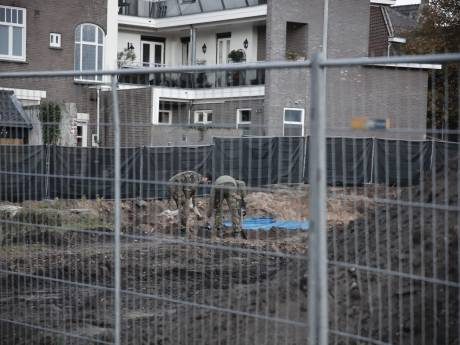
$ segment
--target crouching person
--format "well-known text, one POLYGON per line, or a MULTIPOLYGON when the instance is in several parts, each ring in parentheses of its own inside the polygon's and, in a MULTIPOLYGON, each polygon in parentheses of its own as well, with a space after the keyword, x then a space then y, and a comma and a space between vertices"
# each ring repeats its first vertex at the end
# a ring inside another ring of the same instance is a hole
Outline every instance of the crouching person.
POLYGON ((195 199, 197 193, 198 185, 207 182, 207 177, 205 177, 200 174, 193 171, 185 171, 175 175, 169 179, 170 185, 168 189, 170 201, 172 199, 175 203, 179 212, 180 224, 182 233, 185 233, 187 228, 187 223, 190 207, 200 220, 202 217, 197 208, 195 199))
POLYGON ((246 186, 244 182, 227 175, 223 175, 216 180, 211 191, 208 213, 208 217, 211 218, 214 212, 214 229, 218 235, 226 237, 230 235, 234 237, 240 236, 246 239, 246 235, 241 226, 241 219, 246 213, 245 208, 246 186), (231 232, 227 231, 224 234, 223 219, 223 202, 225 201, 231 213, 232 227, 231 232))

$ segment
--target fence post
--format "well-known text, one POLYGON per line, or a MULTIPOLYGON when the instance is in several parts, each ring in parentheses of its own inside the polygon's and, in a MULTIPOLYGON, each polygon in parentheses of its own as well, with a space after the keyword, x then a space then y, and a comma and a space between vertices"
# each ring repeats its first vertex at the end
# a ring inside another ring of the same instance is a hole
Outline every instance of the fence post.
POLYGON ((324 61, 322 53, 317 53, 312 60, 311 71, 311 132, 309 152, 310 159, 309 164, 310 206, 311 227, 309 249, 309 345, 328 345, 328 309, 327 258, 327 235, 326 168, 326 128, 325 95, 325 80, 324 67, 320 64, 324 61))
POLYGON ((117 77, 115 74, 112 78, 112 91, 113 113, 114 137, 114 272, 114 312, 115 316, 114 335, 114 345, 120 345, 121 325, 120 305, 121 299, 121 273, 120 250, 120 222, 121 200, 121 185, 120 140, 120 133, 119 112, 117 86, 117 77))
POLYGON ((135 189, 139 190, 139 199, 142 200, 144 199, 143 188, 144 174, 143 170, 144 166, 144 156, 145 146, 141 146, 140 149, 140 176, 139 174, 140 181, 138 184, 138 188, 135 189))
POLYGON ((45 199, 50 199, 49 185, 50 173, 50 145, 44 145, 45 149, 45 182, 45 199))
POLYGON ((371 185, 373 183, 375 183, 374 178, 374 171, 375 167, 374 165, 375 155, 376 143, 376 139, 374 136, 372 139, 371 162, 371 166, 370 181, 371 185))

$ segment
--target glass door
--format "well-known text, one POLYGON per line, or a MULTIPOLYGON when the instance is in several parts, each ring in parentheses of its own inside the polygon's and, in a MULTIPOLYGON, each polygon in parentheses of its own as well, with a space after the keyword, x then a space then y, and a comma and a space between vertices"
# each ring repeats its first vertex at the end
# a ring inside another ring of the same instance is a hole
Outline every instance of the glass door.
POLYGON ((224 64, 228 62, 228 55, 230 52, 230 47, 231 39, 229 38, 219 38, 221 39, 217 39, 217 64, 224 64))
POLYGON ((159 67, 164 65, 164 43, 158 42, 148 42, 144 41, 140 44, 142 44, 142 62, 144 67, 159 67))
MULTIPOLYGON (((141 42, 142 50, 141 54, 142 56, 142 65, 145 67, 160 67, 164 65, 164 43, 160 42, 155 42, 143 41, 141 42)), ((163 79, 161 75, 157 74, 151 74, 148 76, 150 85, 160 85, 163 79)))
MULTIPOLYGON (((224 64, 228 63, 228 56, 230 52, 230 47, 231 39, 229 38, 218 38, 217 41, 217 64, 224 64)), ((217 82, 217 86, 220 87, 225 87, 227 83, 226 82, 228 75, 228 73, 224 71, 220 71, 222 72, 216 72, 217 82)))

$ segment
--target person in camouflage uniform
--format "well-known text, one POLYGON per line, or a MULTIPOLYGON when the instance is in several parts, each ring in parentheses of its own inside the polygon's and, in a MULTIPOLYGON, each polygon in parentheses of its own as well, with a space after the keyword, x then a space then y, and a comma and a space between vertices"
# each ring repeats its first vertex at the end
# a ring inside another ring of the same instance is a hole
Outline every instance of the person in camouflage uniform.
POLYGON ((168 182, 175 183, 169 186, 169 198, 175 201, 179 214, 180 222, 181 226, 181 230, 184 231, 187 229, 187 220, 189 215, 190 205, 190 200, 195 214, 201 219, 201 215, 196 206, 196 200, 195 200, 197 189, 199 184, 205 183, 207 178, 193 171, 185 171, 177 174, 170 178, 168 182))
MULTIPOLYGON (((208 218, 212 216, 213 211, 215 211, 215 229, 218 234, 222 234, 223 227, 222 216, 224 199, 225 200, 231 212, 232 224, 232 234, 235 238, 240 235, 244 238, 246 238, 246 234, 241 227, 241 218, 246 214, 245 208, 246 186, 244 182, 227 175, 222 175, 215 182, 211 192, 209 209, 208 210, 208 218)), ((223 236, 230 235, 227 231, 223 236)))

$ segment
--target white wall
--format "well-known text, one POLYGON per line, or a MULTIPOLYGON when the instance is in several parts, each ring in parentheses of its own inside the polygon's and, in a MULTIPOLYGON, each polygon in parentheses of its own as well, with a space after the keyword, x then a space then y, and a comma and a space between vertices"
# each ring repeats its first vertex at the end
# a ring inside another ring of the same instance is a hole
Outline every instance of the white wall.
POLYGON ((133 62, 138 63, 141 61, 141 50, 140 52, 141 45, 140 41, 141 35, 136 33, 126 32, 124 32, 120 31, 118 35, 118 52, 122 52, 128 47, 127 44, 130 43, 134 46, 134 52, 136 56, 136 60, 133 62))
POLYGON ((118 24, 118 0, 107 0, 107 30, 106 34, 105 55, 104 69, 117 69, 117 56, 118 24))
POLYGON ((247 39, 249 44, 246 53, 247 62, 253 62, 257 61, 257 32, 252 23, 245 24, 241 24, 237 26, 230 26, 219 29, 214 28, 212 29, 197 29, 197 59, 202 59, 206 60, 206 64, 216 64, 216 42, 217 44, 216 35, 218 33, 231 32, 231 50, 244 49, 243 42, 247 39), (207 50, 206 55, 202 51, 202 46, 206 42, 207 50))
MULTIPOLYGON (((208 65, 216 63, 216 33, 231 32, 231 50, 244 49, 243 43, 246 38, 249 43, 246 53, 247 57, 247 62, 253 62, 257 61, 257 31, 252 23, 243 24, 218 28, 197 28, 197 59, 204 59, 208 65), (202 46, 206 42, 207 50, 206 55, 202 51, 202 46)), ((181 37, 189 36, 189 32, 179 31, 176 33, 167 33, 155 32, 153 35, 157 37, 162 37, 166 38, 165 51, 165 61, 166 65, 180 65, 182 62, 182 48, 181 37)), ((118 53, 127 48, 128 42, 133 44, 136 57, 135 63, 141 62, 141 33, 130 32, 124 31, 120 31, 118 37, 118 53)), ((143 35, 149 35, 144 33, 143 35)))

